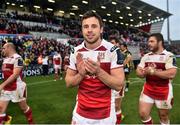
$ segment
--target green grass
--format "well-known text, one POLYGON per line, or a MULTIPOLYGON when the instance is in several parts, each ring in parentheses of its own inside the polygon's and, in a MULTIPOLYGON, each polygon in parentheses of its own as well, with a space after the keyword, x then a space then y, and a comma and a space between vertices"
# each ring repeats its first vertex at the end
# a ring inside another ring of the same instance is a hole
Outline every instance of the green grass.
MULTIPOLYGON (((70 89, 66 88, 64 80, 54 81, 53 82, 53 77, 52 75, 48 77, 37 76, 35 77, 28 77, 24 80, 27 82, 28 88, 28 104, 32 107, 33 111, 34 118, 36 123, 43 124, 43 123, 48 124, 55 124, 70 123, 71 121, 72 113, 75 103, 77 88, 74 88, 70 89)), ((123 100, 123 104, 122 109, 125 116, 125 118, 122 123, 127 124, 141 123, 141 122, 138 115, 138 103, 139 97, 143 84, 143 80, 139 79, 136 79, 135 73, 132 73, 131 76, 131 82, 134 82, 130 86, 129 92, 125 94, 125 96, 123 100)), ((173 108, 170 113, 171 123, 176 124, 180 123, 180 93, 178 92, 180 89, 180 77, 179 79, 180 73, 178 68, 178 72, 176 77, 174 80, 175 85, 173 85, 174 91, 174 104, 173 108)), ((12 123, 17 124, 23 123, 21 124, 27 123, 25 118, 24 116, 16 104, 10 103, 7 113, 13 116, 13 120, 12 123)), ((153 108, 152 115, 153 119, 155 123, 159 123, 159 121, 156 108, 153 108)), ((178 67, 180 67, 180 59, 178 59, 178 67)))

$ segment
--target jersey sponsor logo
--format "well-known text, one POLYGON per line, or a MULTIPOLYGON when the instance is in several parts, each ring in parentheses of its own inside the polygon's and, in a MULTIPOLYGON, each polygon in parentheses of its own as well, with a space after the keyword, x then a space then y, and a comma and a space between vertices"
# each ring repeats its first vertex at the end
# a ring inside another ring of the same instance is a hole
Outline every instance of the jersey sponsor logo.
POLYGON ((149 56, 146 58, 145 57, 145 62, 150 61, 151 60, 149 56))
POLYGON ((162 61, 164 60, 164 56, 160 56, 159 60, 162 61))

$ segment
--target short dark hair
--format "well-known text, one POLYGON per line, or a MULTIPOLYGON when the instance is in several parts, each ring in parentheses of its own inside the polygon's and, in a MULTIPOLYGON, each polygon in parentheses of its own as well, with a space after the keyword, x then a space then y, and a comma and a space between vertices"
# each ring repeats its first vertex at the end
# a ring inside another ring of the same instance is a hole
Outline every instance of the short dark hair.
POLYGON ((83 21, 83 20, 91 17, 96 17, 94 18, 98 19, 100 26, 101 27, 103 27, 103 22, 101 16, 95 12, 94 13, 91 9, 90 11, 88 11, 85 13, 84 14, 81 19, 81 26, 83 21))
POLYGON ((120 44, 120 40, 116 37, 111 37, 110 36, 109 41, 115 40, 115 42, 120 44))
POLYGON ((164 48, 164 39, 162 34, 160 33, 154 33, 150 35, 149 38, 151 37, 155 37, 158 42, 162 41, 162 45, 164 48))
POLYGON ((123 45, 126 49, 127 48, 127 44, 124 42, 119 45, 123 45))

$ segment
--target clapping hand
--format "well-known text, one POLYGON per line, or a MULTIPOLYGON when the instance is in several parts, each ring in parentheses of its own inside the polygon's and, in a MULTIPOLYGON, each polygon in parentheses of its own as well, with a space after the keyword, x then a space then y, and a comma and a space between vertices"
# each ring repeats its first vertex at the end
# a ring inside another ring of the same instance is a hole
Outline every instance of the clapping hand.
POLYGON ((90 74, 94 74, 97 75, 100 71, 100 59, 98 55, 97 60, 96 62, 89 58, 88 57, 85 61, 85 67, 86 71, 90 73, 90 74))
POLYGON ((77 69, 79 74, 83 77, 86 75, 85 64, 83 59, 83 55, 80 53, 78 53, 76 57, 76 60, 77 64, 76 62, 77 69))

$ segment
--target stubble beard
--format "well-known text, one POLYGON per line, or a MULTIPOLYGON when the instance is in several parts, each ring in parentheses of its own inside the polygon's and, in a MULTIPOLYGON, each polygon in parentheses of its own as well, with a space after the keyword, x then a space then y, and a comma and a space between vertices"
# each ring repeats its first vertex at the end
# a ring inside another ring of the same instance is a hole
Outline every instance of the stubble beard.
POLYGON ((96 43, 99 39, 99 37, 96 38, 92 41, 91 41, 86 38, 84 38, 85 40, 88 44, 92 44, 96 43))

